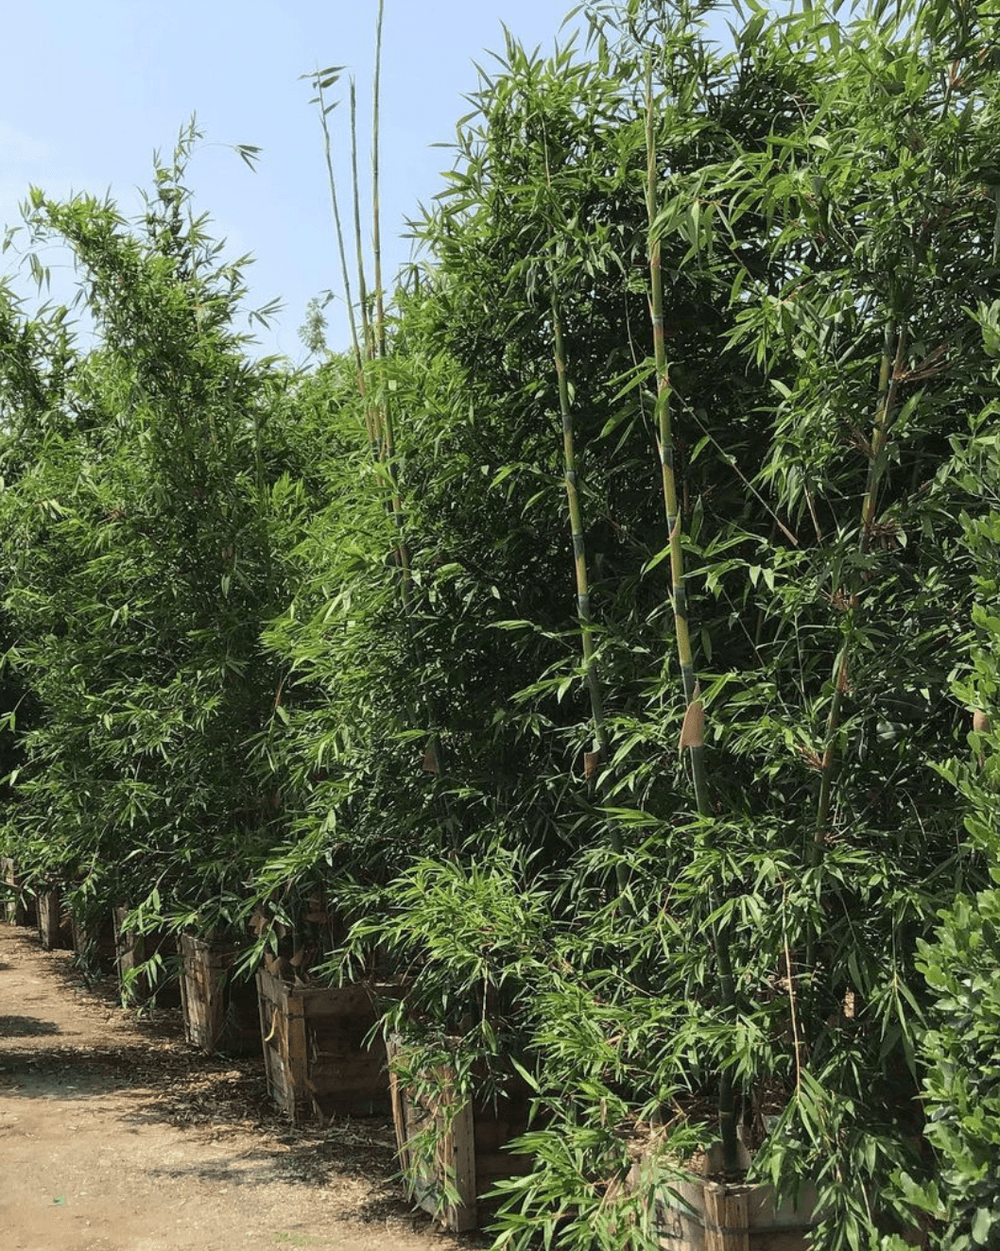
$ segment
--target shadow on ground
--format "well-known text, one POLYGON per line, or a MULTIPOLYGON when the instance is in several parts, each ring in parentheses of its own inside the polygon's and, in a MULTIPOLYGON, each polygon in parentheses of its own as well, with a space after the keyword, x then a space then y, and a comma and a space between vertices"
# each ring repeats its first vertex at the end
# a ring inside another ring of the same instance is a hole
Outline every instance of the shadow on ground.
POLYGON ((55 1035, 61 1033, 60 1027, 55 1023, 29 1016, 2 1014, 0 1018, 0 1042, 6 1039, 16 1037, 55 1035))

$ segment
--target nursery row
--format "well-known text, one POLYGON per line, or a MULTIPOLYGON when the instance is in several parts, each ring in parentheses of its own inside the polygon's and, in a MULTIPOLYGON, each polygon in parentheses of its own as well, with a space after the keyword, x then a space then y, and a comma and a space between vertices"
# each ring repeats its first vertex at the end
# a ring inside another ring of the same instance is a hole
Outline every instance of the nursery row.
MULTIPOLYGON (((313 988, 406 985, 379 1010, 401 1089, 418 1092, 404 1162, 418 1194, 430 1159, 448 1157, 441 1202, 459 1207, 477 1187, 467 1116, 520 1099, 513 1174, 491 1178, 498 1248, 658 1246, 655 1213, 702 1185, 706 1229, 747 1231, 747 1186, 780 1214, 807 1196, 816 1248, 985 1247, 1000 1231, 1000 1132, 996 755, 1000 562, 1000 4, 915 0, 776 15, 759 3, 732 11, 728 48, 707 40, 703 6, 628 0, 584 6, 590 38, 545 58, 510 40, 459 124, 446 189, 413 226, 425 249, 386 301, 379 262, 377 98, 369 232, 360 182, 332 200, 352 348, 327 352, 318 303, 303 334, 313 365, 257 359, 238 330, 245 259, 230 260, 192 208, 187 166, 199 135, 187 129, 133 224, 109 201, 29 196, 21 245, 39 279, 53 238, 76 252, 87 334, 59 307, 29 312, 9 289, 0 298, 3 846, 40 898, 57 879, 84 930, 129 900, 119 926, 152 941, 133 976, 155 974, 156 935, 237 946, 236 979, 273 965, 272 1013, 304 969, 313 988)), ((338 69, 313 77, 327 155, 338 69)), ((305 1092, 290 1070, 272 1081, 296 1116, 305 1092)), ((264 1019, 269 1045, 293 1035, 264 1019)))
MULTIPOLYGON (((326 1123, 332 1118, 392 1114, 411 1199, 456 1232, 477 1228, 496 1210, 488 1198, 495 1182, 528 1171, 528 1160, 506 1149, 527 1126, 530 1086, 513 1073, 500 1099, 492 1104, 457 1097, 451 1066, 442 1066, 433 1077, 434 1095, 420 1089, 419 1073, 409 1083, 399 1077, 411 1064, 404 1044, 396 1034, 384 1041, 377 1027, 384 1004, 406 997, 403 984, 370 982, 334 987, 317 985, 302 963, 266 958, 251 984, 233 976, 242 952, 238 946, 183 935, 177 943, 166 935, 139 935, 122 927, 127 908, 86 930, 64 908, 58 884, 36 898, 22 889, 14 865, 8 859, 2 867, 11 892, 6 919, 13 924, 36 927, 43 949, 73 948, 79 968, 90 978, 115 971, 123 1001, 138 1005, 181 1006, 187 1042, 209 1054, 250 1055, 262 1051, 269 1095, 295 1126, 326 1123)), ((666 1251, 702 1245, 792 1249, 801 1246, 814 1218, 812 1196, 775 1208, 770 1187, 727 1186, 708 1180, 661 1188, 647 1219, 666 1251)), ((632 1145, 635 1176, 642 1169, 649 1144, 637 1135, 632 1145)), ((690 1162, 693 1169, 709 1170, 708 1158, 690 1162)))

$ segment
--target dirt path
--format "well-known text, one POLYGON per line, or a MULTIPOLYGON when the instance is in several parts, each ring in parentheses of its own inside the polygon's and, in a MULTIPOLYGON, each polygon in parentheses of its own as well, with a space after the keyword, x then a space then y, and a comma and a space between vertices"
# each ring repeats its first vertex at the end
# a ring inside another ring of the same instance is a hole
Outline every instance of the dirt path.
POLYGON ((178 1012, 162 1010, 139 1022, 117 1005, 115 987, 84 988, 67 952, 43 952, 32 931, 0 923, 0 1251, 241 1251, 245 1249, 327 1247, 345 1251, 469 1251, 481 1242, 436 1235, 427 1218, 411 1214, 393 1177, 392 1124, 379 1120, 340 1121, 323 1130, 291 1132, 267 1101, 261 1061, 206 1058, 185 1043, 178 1012))

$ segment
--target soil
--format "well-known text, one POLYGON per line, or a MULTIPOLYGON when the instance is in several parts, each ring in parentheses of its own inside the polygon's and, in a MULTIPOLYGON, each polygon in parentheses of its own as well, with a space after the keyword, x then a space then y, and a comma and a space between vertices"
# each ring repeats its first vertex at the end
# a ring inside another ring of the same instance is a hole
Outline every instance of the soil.
POLYGON ((34 931, 0 922, 0 1251, 239 1251, 268 1248, 335 1248, 339 1251, 468 1251, 488 1244, 482 1237, 441 1235, 427 1216, 412 1213, 396 1177, 392 1124, 382 1119, 345 1120, 293 1132, 268 1100, 262 1060, 205 1056, 185 1042, 179 1010, 158 1008, 141 1015, 121 1007, 113 978, 85 984, 71 952, 42 950, 34 931))

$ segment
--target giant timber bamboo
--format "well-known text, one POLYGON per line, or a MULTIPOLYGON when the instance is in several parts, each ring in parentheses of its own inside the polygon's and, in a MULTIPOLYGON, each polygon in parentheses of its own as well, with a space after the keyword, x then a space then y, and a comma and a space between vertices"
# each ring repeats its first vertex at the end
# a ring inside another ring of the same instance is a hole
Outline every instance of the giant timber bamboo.
MULTIPOLYGON (((376 28, 376 42, 373 87, 372 180, 374 301, 375 308, 374 353, 378 368, 378 419, 381 435, 381 461, 390 487, 391 505, 397 536, 396 555, 403 615, 415 661, 422 665, 423 655, 416 628, 410 555, 405 532, 404 512, 396 458, 394 415, 390 401, 387 372, 388 353, 381 258, 380 195, 380 89, 384 0, 379 0, 376 28)), ((442 771, 442 754, 435 701, 428 691, 424 696, 429 734, 424 755, 424 770, 438 776, 442 771)))
MULTIPOLYGON (((587 560, 577 471, 574 424, 567 369, 567 359, 558 296, 553 286, 551 305, 555 364, 563 441, 564 478, 571 532, 577 594, 577 615, 581 632, 582 663, 590 702, 594 736, 593 750, 587 754, 585 772, 597 791, 601 790, 603 774, 609 759, 609 743, 601 680, 595 653, 587 560)), ((619 890, 624 893, 627 883, 627 873, 623 858, 623 846, 619 832, 612 826, 610 830, 610 843, 616 858, 615 872, 619 890)))
MULTIPOLYGON (((647 67, 646 153, 647 157, 646 199, 649 230, 648 255, 650 278, 650 306, 656 377, 657 442, 670 555, 671 593, 678 661, 682 679, 685 710, 680 746, 688 752, 697 810, 701 818, 711 817, 702 734, 704 716, 691 645, 678 498, 675 470, 669 372, 665 347, 661 245, 656 226, 658 190, 651 63, 647 67)), ((725 1172, 738 1172, 738 1154, 732 1073, 729 1065, 724 1063, 719 1074, 718 1114, 725 1172)), ((728 930, 723 922, 715 922, 713 938, 718 966, 721 1004, 727 1016, 734 1022, 737 1009, 728 930)), ((710 896, 711 911, 715 911, 714 890, 710 896)))
MULTIPOLYGON (((363 405, 371 455, 388 487, 387 510, 392 513, 396 537, 394 554, 403 619, 415 660, 420 663, 423 655, 415 627, 411 562, 405 532, 404 509, 396 459, 395 432, 386 371, 388 353, 381 258, 380 195, 380 89, 384 0, 380 0, 377 12, 373 86, 373 124, 371 160, 374 288, 371 294, 374 305, 374 326, 370 309, 362 239, 355 82, 350 80, 350 128, 353 213, 361 325, 359 336, 355 320, 335 178, 332 170, 331 147, 323 89, 334 82, 339 71, 332 69, 315 75, 323 132, 333 214, 341 263, 345 298, 348 306, 359 397, 363 405), (373 371, 370 377, 366 365, 373 371)), ((440 773, 442 755, 433 698, 427 693, 425 703, 430 733, 424 756, 424 769, 430 773, 440 773)))
MULTIPOLYGON (((906 343, 905 331, 890 321, 887 325, 879 375, 877 407, 868 454, 869 460, 865 492, 862 504, 859 546, 863 556, 870 550, 885 459, 885 450, 893 412, 897 403, 899 382, 903 372, 906 343)), ((828 834, 834 782, 837 768, 836 741, 841 718, 842 701, 849 683, 850 641, 846 636, 838 658, 820 768, 820 778, 815 827, 810 863, 815 867, 822 861, 823 848, 828 834)), ((854 625, 859 606, 859 591, 854 587, 845 595, 842 587, 833 587, 834 602, 841 602, 849 615, 848 630, 854 625)))
MULTIPOLYGON (((332 141, 327 116, 334 106, 326 104, 325 89, 333 85, 339 76, 341 66, 318 72, 313 78, 317 91, 316 101, 319 107, 332 212, 341 270, 341 278, 348 315, 358 392, 364 404, 366 426, 370 448, 377 449, 378 437, 377 414, 366 398, 365 360, 368 356, 369 333, 365 305, 366 298, 363 265, 359 263, 359 282, 365 351, 359 335, 348 265, 337 187, 332 158, 332 141)), ((352 79, 350 84, 351 112, 352 161, 355 169, 354 189, 356 219, 358 215, 356 161, 355 89, 352 79)), ((360 224, 356 220, 356 232, 360 237, 360 224)))

